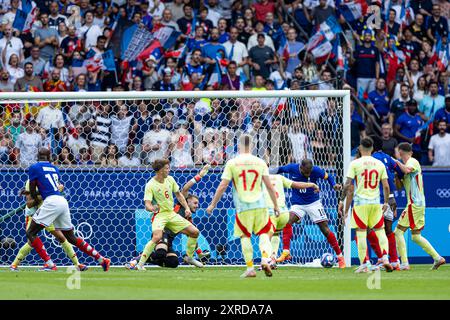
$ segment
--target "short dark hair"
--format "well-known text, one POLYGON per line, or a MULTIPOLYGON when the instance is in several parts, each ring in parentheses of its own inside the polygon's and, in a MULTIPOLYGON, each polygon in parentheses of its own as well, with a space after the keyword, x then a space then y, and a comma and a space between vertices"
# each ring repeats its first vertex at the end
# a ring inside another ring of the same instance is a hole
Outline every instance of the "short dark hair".
POLYGON ((371 135, 370 137, 373 141, 373 150, 376 151, 381 151, 383 147, 383 143, 382 139, 378 136, 374 135, 371 135))
POLYGON ((155 172, 157 172, 161 170, 164 166, 170 163, 171 162, 167 159, 157 159, 152 163, 152 167, 155 172))
POLYGON ((32 65, 30 66, 34 67, 33 63, 29 61, 25 63, 24 66, 25 67, 28 65, 32 65))
POLYGON ((260 33, 257 35, 257 39, 261 38, 265 39, 265 37, 264 33, 260 33))
POLYGON ((374 144, 372 139, 369 137, 365 137, 367 138, 363 138, 360 143, 361 146, 366 149, 370 149, 373 148, 373 144, 374 144))
POLYGON ((107 37, 103 35, 101 35, 97 37, 97 43, 100 39, 101 40, 107 41, 107 37))
POLYGON ((304 159, 301 162, 301 166, 306 168, 307 167, 312 167, 313 165, 313 163, 311 159, 306 159, 308 158, 304 159))
POLYGON ((412 148, 411 144, 406 142, 403 142, 398 145, 398 149, 405 152, 412 152, 412 148))
POLYGON ((186 200, 193 198, 197 198, 195 199, 199 200, 199 197, 197 195, 190 193, 189 193, 186 198, 186 200))

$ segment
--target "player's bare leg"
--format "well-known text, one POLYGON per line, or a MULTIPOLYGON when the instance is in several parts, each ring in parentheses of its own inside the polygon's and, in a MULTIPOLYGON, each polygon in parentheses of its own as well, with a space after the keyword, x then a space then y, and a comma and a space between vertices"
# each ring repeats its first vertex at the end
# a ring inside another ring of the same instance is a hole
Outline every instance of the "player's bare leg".
POLYGON ((254 269, 253 258, 253 248, 252 246, 250 237, 245 236, 241 236, 241 241, 242 251, 247 268, 247 270, 240 276, 243 278, 249 278, 256 277, 256 273, 254 269))
POLYGON ((42 242, 38 236, 38 233, 44 229, 45 227, 36 223, 33 219, 26 231, 28 241, 28 245, 34 248, 40 257, 46 262, 43 268, 39 269, 39 271, 56 271, 56 267, 50 257, 47 253, 44 246, 42 242))
POLYGON ((329 229, 328 223, 327 221, 324 221, 317 223, 318 226, 323 235, 325 236, 328 242, 331 246, 335 252, 337 257, 339 268, 345 268, 346 266, 343 254, 336 238, 335 234, 329 229))
POLYGON ((290 245, 293 234, 292 225, 300 220, 300 218, 292 212, 290 212, 290 216, 289 221, 285 227, 283 229, 282 241, 283 243, 283 250, 281 255, 275 261, 279 263, 291 259, 290 250, 290 245))
POLYGON ((81 251, 97 260, 97 261, 102 267, 104 271, 108 271, 110 266, 110 259, 104 257, 97 251, 91 246, 81 238, 75 236, 73 229, 71 230, 61 230, 62 233, 69 243, 75 246, 81 250, 81 251))
POLYGON ((139 261, 137 265, 136 264, 136 269, 140 271, 145 271, 145 269, 144 265, 147 260, 150 256, 151 254, 154 250, 156 246, 162 238, 163 236, 163 230, 154 230, 152 234, 152 238, 146 245, 139 261))
POLYGON ((187 227, 180 232, 188 236, 187 245, 186 256, 184 257, 184 261, 189 264, 193 265, 197 267, 203 267, 203 264, 199 261, 194 258, 194 255, 199 235, 199 230, 192 224, 187 227))
POLYGON ((380 248, 381 248, 382 254, 382 264, 384 268, 387 272, 391 272, 393 271, 393 267, 392 266, 389 262, 388 256, 387 254, 389 250, 388 241, 385 231, 384 226, 381 228, 373 229, 378 239, 380 248))
POLYGON ((50 232, 58 241, 66 254, 71 260, 74 266, 80 271, 85 271, 89 268, 83 264, 80 264, 72 246, 65 237, 63 233, 59 230, 55 230, 50 232))
POLYGON ((367 230, 362 228, 357 228, 356 230, 356 234, 358 250, 358 256, 360 261, 360 265, 355 271, 355 273, 364 273, 369 272, 369 269, 367 264, 365 263, 367 250, 367 230))

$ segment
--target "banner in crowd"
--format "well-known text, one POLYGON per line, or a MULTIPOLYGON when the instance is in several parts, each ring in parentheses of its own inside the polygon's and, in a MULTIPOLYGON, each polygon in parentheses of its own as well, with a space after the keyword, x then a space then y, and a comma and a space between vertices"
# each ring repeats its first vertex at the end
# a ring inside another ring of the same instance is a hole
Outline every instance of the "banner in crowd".
POLYGON ((154 35, 146 28, 141 28, 136 25, 126 29, 123 35, 122 42, 122 60, 131 61, 135 60, 138 56, 150 43, 154 39, 154 35))
POLYGON ((342 29, 340 25, 335 16, 331 15, 333 16, 328 17, 325 21, 320 24, 319 29, 323 32, 325 36, 329 41, 333 40, 336 36, 337 35, 342 32, 342 29))
POLYGON ((33 24, 37 17, 38 9, 36 5, 30 0, 22 0, 21 9, 17 9, 14 21, 12 27, 15 29, 25 33, 30 31, 33 24))
POLYGON ((357 20, 363 16, 367 13, 368 6, 366 1, 364 0, 354 0, 356 1, 345 2, 341 2, 339 6, 339 9, 341 13, 344 17, 347 22, 351 22, 357 20))

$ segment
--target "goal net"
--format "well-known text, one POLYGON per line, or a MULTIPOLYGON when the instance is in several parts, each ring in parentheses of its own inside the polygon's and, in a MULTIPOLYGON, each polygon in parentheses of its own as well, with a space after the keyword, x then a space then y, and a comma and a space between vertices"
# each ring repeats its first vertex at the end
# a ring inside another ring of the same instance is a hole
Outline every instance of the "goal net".
MULTIPOLYGON (((8 93, 0 93, 0 107, 5 122, 0 128, 2 136, 0 188, 0 264, 9 264, 26 240, 25 229, 24 198, 20 194, 27 179, 27 168, 37 160, 37 149, 43 146, 49 148, 60 171, 76 232, 116 265, 121 265, 142 251, 146 243, 151 237, 151 214, 145 210, 143 199, 145 183, 154 175, 150 163, 156 158, 169 158, 171 162, 171 173, 181 187, 193 178, 204 164, 212 164, 209 173, 189 191, 199 197, 200 206, 193 216, 193 223, 200 229, 199 249, 211 252, 207 264, 228 265, 244 264, 239 240, 233 236, 235 214, 230 187, 210 217, 205 210, 210 202, 219 183, 225 162, 236 155, 239 136, 244 133, 250 133, 254 139, 253 153, 263 159, 273 168, 308 158, 334 176, 339 184, 343 182, 344 168, 350 160, 350 97, 348 91, 318 91, 278 91, 132 92, 8 93)), ((294 225, 291 247, 292 264, 305 264, 332 250, 318 228, 306 216, 301 223, 294 225)), ((331 230, 335 233, 350 265, 350 234, 337 215, 337 195, 327 182, 320 181, 320 196, 327 213, 331 230)), ((71 265, 58 243, 49 233, 43 232, 41 237, 48 252, 57 265, 71 265)), ((172 244, 181 259, 186 249, 186 237, 180 234, 172 244)), ((22 264, 27 265, 43 264, 33 251, 22 264)), ((79 252, 80 263, 94 264, 92 259, 79 252)), ((255 257, 259 255, 257 240, 253 239, 255 257)), ((290 205, 291 192, 287 191, 287 200, 290 205)))

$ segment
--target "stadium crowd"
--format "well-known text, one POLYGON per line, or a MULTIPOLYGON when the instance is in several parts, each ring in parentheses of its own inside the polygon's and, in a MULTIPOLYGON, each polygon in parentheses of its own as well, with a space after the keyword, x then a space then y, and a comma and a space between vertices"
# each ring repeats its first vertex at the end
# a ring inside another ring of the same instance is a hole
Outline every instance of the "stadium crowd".
MULTIPOLYGON (((204 0, 108 0, 100 2, 85 0, 0 0, 0 92, 48 91, 134 91, 245 90, 314 90, 347 88, 353 92, 351 124, 353 149, 367 134, 378 134, 383 140, 385 152, 394 156, 396 144, 406 141, 413 144, 414 155, 423 165, 450 166, 450 117, 448 20, 450 16, 449 1, 395 0, 386 1, 276 0, 204 0), (124 58, 132 41, 137 29, 153 34, 166 27, 176 32, 176 41, 168 47, 160 45, 141 52, 131 62, 124 58), (313 44, 312 40, 334 15, 342 31, 330 39, 313 44), (347 12, 351 4, 361 11, 360 16, 347 12), (107 66, 107 52, 112 52, 114 63, 107 66)), ((91 101, 72 103, 4 103, 0 105, 0 164, 26 166, 36 161, 39 146, 50 146, 60 165, 140 166, 162 156, 169 157, 175 167, 189 167, 204 163, 222 164, 235 150, 236 132, 249 132, 257 136, 257 153, 276 166, 310 157, 319 165, 331 165, 336 158, 338 142, 334 133, 340 125, 336 100, 323 98, 306 98, 297 103, 279 99, 243 99, 159 100, 157 101, 91 101)))

